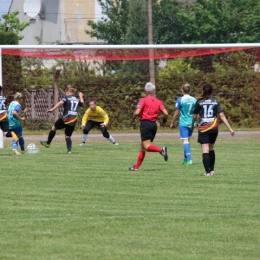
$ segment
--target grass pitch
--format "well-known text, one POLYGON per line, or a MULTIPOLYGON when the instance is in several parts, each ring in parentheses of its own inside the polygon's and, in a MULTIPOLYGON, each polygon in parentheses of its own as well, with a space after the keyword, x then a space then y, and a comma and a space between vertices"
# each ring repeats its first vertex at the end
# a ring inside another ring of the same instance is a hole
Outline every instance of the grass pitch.
POLYGON ((259 140, 246 136, 242 138, 219 138, 216 144, 216 164, 214 177, 203 177, 204 171, 201 159, 201 150, 194 137, 191 142, 194 166, 182 166, 183 147, 179 138, 161 138, 155 140, 155 144, 168 147, 169 161, 164 163, 163 157, 155 153, 147 153, 144 162, 139 171, 133 172, 128 171, 128 167, 135 164, 139 148, 139 138, 127 138, 117 139, 119 146, 114 146, 100 136, 99 140, 93 140, 90 133, 88 144, 84 147, 79 147, 79 140, 73 142, 73 154, 66 155, 65 141, 54 140, 50 148, 41 147, 38 141, 32 141, 41 149, 39 154, 12 155, 10 144, 0 150, 1 166, 0 243, 0 259, 24 259, 28 260, 47 259, 157 259, 230 259, 260 259, 260 206, 259 171, 260 163, 259 140))

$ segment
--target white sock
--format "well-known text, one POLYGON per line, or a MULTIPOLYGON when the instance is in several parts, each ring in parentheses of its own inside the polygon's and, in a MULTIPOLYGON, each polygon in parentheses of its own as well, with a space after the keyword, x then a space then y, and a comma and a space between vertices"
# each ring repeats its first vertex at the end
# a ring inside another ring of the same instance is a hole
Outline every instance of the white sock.
POLYGON ((108 139, 109 139, 109 141, 113 144, 116 142, 112 136, 110 135, 108 139))
POLYGON ((83 143, 87 143, 86 142, 88 135, 89 134, 83 134, 82 141, 83 143))

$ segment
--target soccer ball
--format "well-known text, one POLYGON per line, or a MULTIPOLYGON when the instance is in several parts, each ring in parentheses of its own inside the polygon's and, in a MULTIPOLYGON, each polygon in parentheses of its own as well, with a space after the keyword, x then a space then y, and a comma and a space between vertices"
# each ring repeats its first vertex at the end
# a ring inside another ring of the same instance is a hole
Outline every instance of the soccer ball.
POLYGON ((39 151, 39 150, 35 144, 31 143, 29 144, 28 145, 26 151, 27 149, 27 153, 38 153, 39 151))

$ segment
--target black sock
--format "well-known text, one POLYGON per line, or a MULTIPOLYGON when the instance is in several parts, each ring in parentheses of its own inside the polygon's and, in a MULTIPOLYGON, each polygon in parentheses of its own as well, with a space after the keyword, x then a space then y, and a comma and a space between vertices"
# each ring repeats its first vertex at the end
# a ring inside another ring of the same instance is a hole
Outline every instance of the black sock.
POLYGON ((71 151, 72 145, 72 143, 71 138, 67 137, 69 138, 66 138, 66 143, 68 152, 69 151, 71 151))
POLYGON ((210 170, 213 171, 214 171, 215 159, 215 152, 216 151, 212 150, 210 152, 209 150, 210 162, 210 170))
POLYGON ((209 153, 203 153, 202 155, 203 163, 206 173, 210 173, 210 158, 209 153))
POLYGON ((50 130, 48 137, 47 144, 50 144, 55 136, 56 135, 56 131, 50 130))

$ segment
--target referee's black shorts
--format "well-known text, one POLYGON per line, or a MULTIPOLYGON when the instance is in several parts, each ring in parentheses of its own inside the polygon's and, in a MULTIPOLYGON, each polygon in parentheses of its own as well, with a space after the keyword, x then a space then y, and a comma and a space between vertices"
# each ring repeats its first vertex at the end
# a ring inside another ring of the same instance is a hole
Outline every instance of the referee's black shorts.
POLYGON ((209 143, 214 144, 216 141, 218 134, 218 128, 218 127, 205 132, 200 132, 199 130, 198 135, 198 143, 203 144, 207 144, 209 143))
POLYGON ((142 122, 141 120, 140 126, 141 140, 144 141, 149 140, 153 141, 155 137, 157 130, 157 126, 156 122, 154 122, 147 120, 143 120, 142 122))

